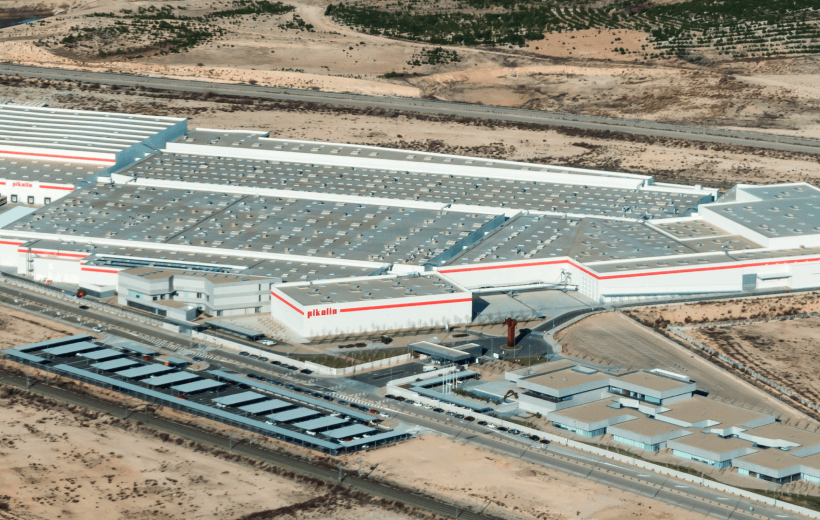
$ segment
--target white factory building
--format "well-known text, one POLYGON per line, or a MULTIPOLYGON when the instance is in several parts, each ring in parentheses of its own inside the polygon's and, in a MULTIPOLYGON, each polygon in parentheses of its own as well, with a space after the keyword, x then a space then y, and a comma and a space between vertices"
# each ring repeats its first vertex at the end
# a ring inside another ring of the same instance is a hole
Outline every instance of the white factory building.
POLYGON ((820 245, 819 190, 807 184, 737 186, 725 193, 703 187, 657 183, 649 176, 364 146, 270 138, 266 133, 248 130, 187 129, 183 119, 0 105, 0 193, 8 202, 0 208, 0 268, 31 279, 84 287, 90 295, 117 292, 121 305, 142 306, 176 315, 194 310, 220 315, 267 314, 308 336, 470 322, 472 294, 490 290, 552 288, 574 290, 597 302, 820 287, 820 245), (158 294, 128 286, 125 272, 145 267, 164 289, 158 294), (428 294, 414 294, 381 287, 412 278, 430 281, 428 294))

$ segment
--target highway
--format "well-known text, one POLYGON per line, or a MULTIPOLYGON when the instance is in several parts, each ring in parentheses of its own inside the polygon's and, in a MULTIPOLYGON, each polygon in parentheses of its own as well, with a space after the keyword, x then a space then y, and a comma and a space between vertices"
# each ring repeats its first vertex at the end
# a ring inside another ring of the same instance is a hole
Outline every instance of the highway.
POLYGON ((0 74, 52 80, 70 80, 126 87, 141 87, 165 90, 215 94, 361 108, 411 112, 442 116, 457 116, 480 119, 566 127, 587 130, 607 131, 649 136, 693 140, 726 145, 738 145, 807 153, 820 153, 820 141, 758 132, 731 130, 719 128, 665 124, 644 120, 610 118, 441 101, 425 99, 378 96, 261 86, 257 85, 221 83, 198 80, 171 79, 151 76, 40 67, 0 63, 0 74))
MULTIPOLYGON (((721 519, 750 519, 763 518, 778 519, 801 518, 792 513, 690 483, 668 478, 662 475, 554 444, 545 446, 516 436, 488 429, 475 423, 453 418, 421 408, 385 399, 375 387, 347 379, 333 378, 323 379, 292 372, 221 350, 213 349, 202 352, 187 350, 183 337, 90 309, 84 310, 73 304, 5 285, 0 285, 0 303, 62 321, 68 324, 91 326, 104 323, 122 335, 133 334, 134 339, 141 341, 152 340, 181 353, 207 357, 230 369, 243 373, 249 369, 279 378, 287 378, 303 387, 336 395, 349 401, 360 402, 387 412, 403 423, 451 437, 464 442, 565 473, 584 478, 721 519)), ((132 414, 134 418, 152 426, 201 442, 219 446, 227 445, 227 438, 145 414, 132 414)), ((92 406, 108 406, 103 411, 116 414, 123 412, 123 408, 89 396, 79 396, 92 406)), ((233 450, 251 450, 243 453, 253 457, 282 457, 257 447, 241 445, 233 450)), ((386 491, 372 490, 367 492, 381 497, 386 491)), ((316 476, 331 469, 319 468, 316 476)), ((369 480, 361 486, 374 485, 369 480)), ((80 398, 61 394, 63 398, 80 398)), ((433 511, 432 504, 424 509, 433 511)))

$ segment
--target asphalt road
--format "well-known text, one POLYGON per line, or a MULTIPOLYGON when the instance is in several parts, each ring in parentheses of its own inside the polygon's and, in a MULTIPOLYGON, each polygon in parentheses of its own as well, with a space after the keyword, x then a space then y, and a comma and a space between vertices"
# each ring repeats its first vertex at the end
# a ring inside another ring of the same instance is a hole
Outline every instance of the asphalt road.
POLYGON ((730 145, 739 145, 808 153, 820 153, 820 141, 757 132, 728 130, 719 128, 673 125, 643 120, 630 120, 549 112, 421 99, 325 92, 316 90, 304 90, 241 84, 231 84, 192 80, 181 80, 137 75, 39 67, 0 63, 0 73, 53 80, 72 80, 129 87, 143 87, 166 90, 229 95, 366 108, 406 111, 427 114, 460 116, 474 118, 558 126, 589 130, 600 130, 641 135, 695 140, 730 145))
MULTIPOLYGON (((249 368, 280 377, 287 377, 303 386, 335 395, 348 401, 368 403, 372 407, 387 411, 405 423, 432 430, 481 447, 528 461, 563 472, 592 479, 613 487, 656 499, 710 516, 725 519, 766 518, 777 519, 800 518, 798 515, 685 482, 679 481, 613 461, 553 444, 546 449, 541 445, 524 439, 488 429, 471 422, 452 418, 423 409, 384 399, 376 387, 359 382, 340 379, 321 379, 283 370, 270 364, 247 359, 220 350, 220 363, 245 374, 249 368), (754 507, 754 514, 750 513, 749 507, 754 507)), ((179 338, 154 328, 145 327, 101 313, 80 309, 75 305, 14 288, 0 285, 0 303, 15 305, 12 298, 19 297, 53 309, 49 318, 63 318, 67 324, 76 324, 76 315, 88 323, 101 323, 133 330, 138 339, 154 338, 170 343, 181 344, 179 338), (61 317, 53 316, 55 312, 61 312, 61 317)), ((208 432, 199 432, 197 439, 221 446, 227 445, 227 440, 208 432)), ((155 427, 172 428, 173 433, 191 435, 190 426, 167 423, 157 422, 155 427)), ((95 406, 109 406, 108 411, 122 409, 89 396, 79 396, 95 406)), ((149 424, 148 420, 161 420, 148 415, 137 419, 149 424)), ((26 302, 19 299, 17 306, 30 312, 34 310, 20 305, 26 302)))

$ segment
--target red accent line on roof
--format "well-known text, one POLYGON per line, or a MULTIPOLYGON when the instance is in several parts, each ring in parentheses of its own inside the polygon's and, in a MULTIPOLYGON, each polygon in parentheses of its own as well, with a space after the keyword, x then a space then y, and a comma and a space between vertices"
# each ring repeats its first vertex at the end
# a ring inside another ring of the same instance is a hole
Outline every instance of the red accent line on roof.
POLYGON ((432 305, 443 304, 467 302, 472 302, 472 297, 468 298, 446 300, 419 302, 374 306, 340 309, 340 313, 351 312, 364 311, 385 309, 394 308, 408 307, 432 305))
POLYGON ((116 163, 114 159, 93 158, 87 157, 72 156, 64 155, 46 154, 26 152, 21 152, 0 150, 0 154, 17 155, 19 156, 36 157, 58 159, 64 159, 77 160, 112 163, 116 163))
POLYGON ((271 294, 284 303, 293 309, 301 315, 304 315, 304 312, 283 298, 277 294, 273 291, 271 291, 271 294))
POLYGON ((86 253, 66 253, 45 251, 37 250, 33 250, 29 251, 24 249, 18 249, 18 253, 29 253, 45 255, 54 256, 62 256, 76 258, 84 258, 90 255, 86 253))
POLYGON ((111 270, 95 268, 88 268, 85 267, 81 268, 82 271, 93 272, 107 273, 116 274, 120 272, 117 270, 111 270))
POLYGON ((75 187, 67 187, 48 185, 40 185, 39 188, 44 189, 49 189, 62 190, 73 191, 75 187))
POLYGON ((3 245, 10 245, 19 246, 23 244, 25 242, 18 242, 4 241, 0 241, 0 244, 3 245))

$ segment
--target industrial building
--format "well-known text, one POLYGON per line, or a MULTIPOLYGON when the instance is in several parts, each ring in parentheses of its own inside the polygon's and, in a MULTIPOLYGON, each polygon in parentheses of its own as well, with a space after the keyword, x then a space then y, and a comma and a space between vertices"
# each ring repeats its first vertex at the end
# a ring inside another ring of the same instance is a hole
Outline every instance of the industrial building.
POLYGON ((89 296, 116 296, 120 304, 181 321, 201 311, 212 315, 267 314, 308 336, 463 323, 473 319, 467 300, 476 291, 537 287, 577 291, 596 303, 820 287, 820 222, 814 209, 820 202, 820 191, 803 183, 762 187, 738 186, 721 195, 714 189, 654 182, 650 176, 364 146, 270 138, 265 132, 187 128, 183 119, 6 106, 0 112, 0 124, 12 129, 1 135, 8 153, 0 153, 0 182, 63 183, 60 196, 35 198, 30 212, 0 214, 0 267, 31 279, 81 286, 89 296), (373 303, 387 292, 353 291, 351 279, 370 284, 389 276, 429 276, 457 289, 458 297, 428 294, 426 300, 461 300, 424 306, 408 294, 383 305, 415 305, 389 308, 373 303), (297 301, 286 294, 304 286, 334 292, 297 301), (380 307, 355 312, 352 307, 380 307))

